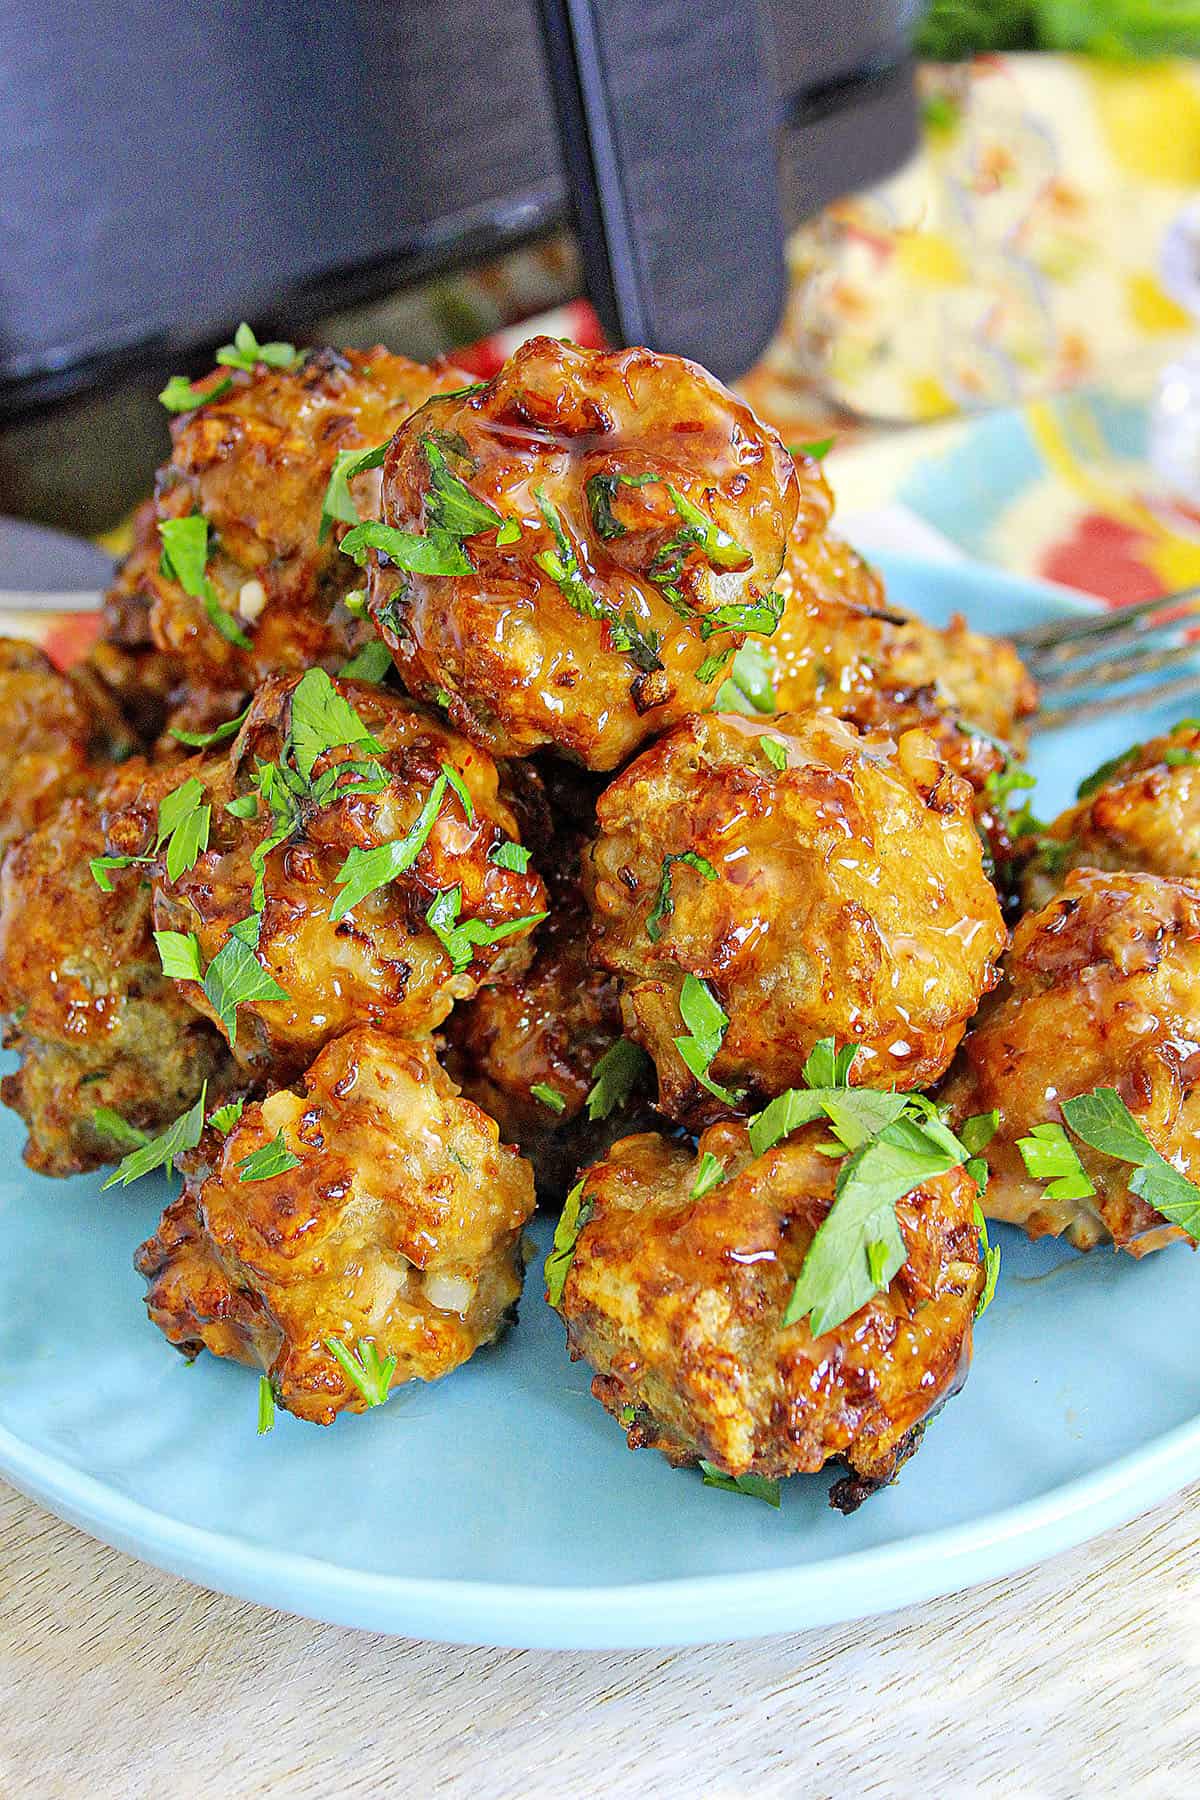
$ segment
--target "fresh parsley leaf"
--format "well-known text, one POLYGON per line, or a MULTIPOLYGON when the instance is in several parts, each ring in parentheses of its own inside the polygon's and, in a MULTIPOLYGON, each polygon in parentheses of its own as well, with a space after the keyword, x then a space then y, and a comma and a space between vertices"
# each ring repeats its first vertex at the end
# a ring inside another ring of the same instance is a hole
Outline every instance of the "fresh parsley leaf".
POLYGON ((1138 743, 1102 763, 1079 783, 1077 790, 1077 800, 1083 800, 1092 796, 1102 788, 1112 777, 1136 761, 1143 748, 1142 743, 1138 743))
POLYGON ((816 1042, 806 1061, 802 1072, 805 1084, 810 1088, 827 1088, 848 1087, 850 1073, 861 1047, 846 1043, 839 1050, 835 1037, 826 1037, 816 1042))
POLYGON ((203 979, 203 990, 225 1030, 231 1047, 236 1043, 236 1014, 238 1006, 249 1002, 285 999, 289 996, 259 963, 256 954, 261 918, 252 914, 231 927, 230 934, 210 963, 203 979))
POLYGON ((512 841, 506 839, 493 846, 488 855, 488 860, 497 866, 514 872, 525 873, 528 869, 531 853, 528 848, 512 841))
POLYGON ((713 1080, 710 1073, 711 1064, 721 1047, 730 1021, 707 983, 689 972, 684 978, 679 999, 680 1013, 690 1035, 674 1038, 675 1046, 688 1069, 702 1086, 725 1104, 734 1105, 741 1097, 740 1093, 724 1088, 713 1080))
POLYGON ((270 1179, 300 1166, 302 1160, 290 1150, 286 1144, 281 1129, 270 1143, 260 1146, 233 1165, 239 1172, 239 1183, 252 1182, 270 1179))
POLYGON ((431 437, 423 437, 422 446, 431 472, 431 486, 425 497, 425 510, 433 533, 461 540, 503 526, 501 515, 489 504, 478 499, 460 478, 452 473, 441 448, 431 437))
POLYGON ((224 1135, 228 1134, 241 1118, 246 1103, 242 1098, 215 1109, 208 1117, 208 1124, 224 1135))
POLYGON ((169 734, 182 744, 194 748, 208 748, 234 737, 240 729, 249 712, 249 703, 245 708, 234 718, 219 725, 209 732, 191 732, 175 728, 169 728, 169 734))
POLYGON ((412 867, 428 839, 440 810, 447 786, 445 773, 437 777, 417 817, 403 838, 364 850, 356 846, 349 851, 335 878, 340 889, 330 910, 330 921, 336 923, 352 908, 373 892, 391 882, 412 867))
POLYGON ((366 565, 368 550, 374 549, 390 564, 407 572, 430 576, 452 576, 472 574, 473 566, 467 557, 460 541, 448 537, 424 536, 388 526, 376 521, 367 521, 357 526, 342 539, 339 549, 361 566, 366 565))
POLYGON ((579 1236, 591 1218, 594 1208, 594 1197, 584 1195, 585 1178, 579 1181, 568 1193, 554 1233, 553 1245, 546 1258, 544 1269, 547 1301, 556 1308, 561 1304, 566 1282, 575 1253, 579 1236))
POLYGON ((190 777, 160 801, 157 816, 156 852, 166 843, 166 872, 169 881, 174 882, 184 873, 192 869, 209 840, 211 808, 204 800, 204 789, 198 778, 190 777))
POLYGON ((964 1147, 972 1156, 976 1156, 984 1150, 991 1141, 999 1127, 999 1113, 996 1108, 988 1112, 970 1117, 959 1127, 958 1136, 964 1147))
POLYGON ((677 513, 689 529, 688 535, 712 566, 720 568, 744 567, 752 561, 751 553, 668 481, 666 487, 677 513))
POLYGON ((763 736, 758 741, 759 747, 771 765, 778 771, 783 772, 788 768, 788 753, 786 745, 779 739, 769 736, 763 736))
POLYGON ((209 621, 223 638, 243 650, 250 650, 252 646, 251 641, 230 613, 222 607, 211 582, 206 582, 203 599, 206 615, 209 621))
POLYGON ((369 1339, 359 1339, 356 1354, 352 1353, 339 1337, 326 1337, 325 1342, 347 1377, 362 1395, 368 1406, 372 1407, 383 1404, 387 1398, 396 1366, 396 1356, 390 1356, 385 1361, 380 1359, 375 1343, 369 1339))
POLYGON ((597 1061, 593 1070, 593 1082, 587 1096, 588 1117, 592 1121, 605 1119, 617 1108, 625 1105, 634 1087, 649 1063, 649 1059, 639 1046, 623 1037, 609 1047, 597 1061))
POLYGON ((545 1083, 531 1084, 530 1092, 532 1096, 554 1113, 561 1115, 565 1110, 567 1102, 565 1097, 555 1088, 545 1083))
POLYGON ((716 881, 718 877, 716 870, 708 860, 694 851, 689 850, 681 853, 670 853, 663 858, 661 876, 654 905, 646 920, 646 932, 651 942, 657 943, 661 937, 664 922, 672 916, 674 911, 674 901, 672 887, 672 870, 676 864, 683 863, 691 867, 708 882, 716 881))
POLYGON ((1194 749, 1181 746, 1170 746, 1163 752, 1162 761, 1168 766, 1200 766, 1200 752, 1194 749))
POLYGON ((169 1177, 173 1171, 174 1159, 199 1143, 204 1123, 204 1111, 207 1083, 206 1081, 195 1104, 158 1135, 128 1153, 104 1183, 104 1189, 117 1185, 126 1186, 143 1175, 162 1166, 169 1177))
POLYGON ((1001 771, 990 771, 985 777, 984 789, 996 812, 1003 820, 1011 836, 1017 838, 1041 832, 1044 828, 1027 801, 1019 805, 1015 803, 1015 795, 1036 787, 1035 777, 1014 764, 1010 763, 1001 771))
POLYGON ((335 521, 357 526, 360 517, 349 487, 349 482, 360 473, 380 467, 384 463, 391 439, 364 450, 344 450, 337 453, 323 499, 318 529, 318 543, 325 543, 335 521))
POLYGON ((1051 1198, 1067 1200, 1084 1198, 1094 1194, 1095 1190, 1063 1126, 1055 1122, 1047 1122, 1033 1126, 1030 1135, 1017 1139, 1017 1146, 1027 1171, 1032 1178, 1047 1183, 1046 1191, 1051 1198))
POLYGON ((381 640, 376 639, 369 642, 353 657, 343 664, 339 672, 340 678, 357 679, 379 684, 384 680, 393 667, 391 653, 381 640))
POLYGON ((974 1206, 974 1218, 979 1237, 986 1279, 973 1317, 978 1320, 990 1304, 994 1295, 1000 1266, 1001 1256, 1000 1246, 990 1244, 986 1218, 977 1200, 974 1206))
POLYGON ((177 581, 190 597, 204 599, 206 591, 205 571, 208 558, 208 521, 198 512, 185 517, 158 521, 158 530, 168 577, 177 581))
POLYGON ((292 343, 273 341, 260 345, 251 327, 243 321, 235 333, 233 344, 218 348, 215 361, 221 365, 252 372, 258 362, 279 369, 291 369, 303 358, 292 343))
POLYGON ((136 864, 147 864, 153 861, 152 857, 145 856, 114 855, 90 858, 89 868, 92 878, 102 893, 110 894, 115 891, 110 877, 111 872, 125 869, 136 864))
POLYGON ((522 527, 516 519, 507 519, 501 525, 496 535, 495 541, 496 547, 504 547, 520 541, 523 535, 522 527))
MULTIPOLYGON (((725 668, 734 653, 734 646, 728 646, 718 653, 705 656, 697 667, 696 680, 703 685, 709 685, 725 668)), ((728 681, 723 683, 718 695, 729 685, 728 681)), ((714 710, 719 710, 714 702, 714 710)))
POLYGON ((546 912, 525 916, 493 927, 476 918, 459 919, 462 895, 461 885, 438 893, 426 913, 426 920, 451 960, 454 972, 458 973, 469 967, 476 947, 489 946, 539 923, 548 916, 546 912))
POLYGON ((783 615, 785 603, 781 595, 771 592, 757 602, 729 603, 701 616, 699 623, 702 638, 706 639, 722 631, 752 632, 768 636, 775 631, 783 615))
POLYGON ((195 934, 165 930, 153 932, 164 976, 180 980, 191 980, 199 983, 204 979, 199 942, 195 934))
POLYGON ((443 761, 440 766, 447 784, 459 800, 468 824, 475 824, 475 812, 472 797, 464 779, 459 771, 453 764, 443 761))
POLYGON ((827 1090, 821 1097, 824 1112, 832 1124, 837 1141, 847 1150, 854 1152, 901 1116, 910 1103, 906 1095, 863 1088, 827 1090))
POLYGON ((710 1152, 705 1151, 697 1167, 695 1179, 690 1194, 692 1200, 699 1200, 721 1184, 725 1177, 725 1165, 710 1152))
POLYGON ((160 403, 171 413, 181 413, 192 410, 209 401, 219 397, 231 389, 233 385, 232 377, 228 376, 210 386, 202 386, 192 383, 186 376, 175 374, 170 377, 167 384, 158 396, 160 403))
POLYGON ((789 452, 793 457, 802 456, 818 462, 823 460, 835 443, 835 438, 831 436, 825 439, 809 443, 789 446, 789 452))
POLYGON ((272 1431, 275 1421, 275 1398, 270 1382, 266 1375, 262 1375, 259 1380, 258 1391, 257 1435, 261 1436, 272 1431))
POLYGON ((768 647, 755 640, 749 640, 737 650, 729 677, 718 691, 714 708, 720 712, 773 714, 777 709, 773 680, 774 665, 768 647))
POLYGON ((1092 1147, 1119 1160, 1136 1165, 1129 1183, 1130 1191, 1147 1202, 1168 1221, 1179 1226, 1193 1241, 1200 1242, 1200 1190, 1154 1148, 1145 1133, 1113 1088, 1099 1088, 1092 1093, 1061 1102, 1061 1108, 1072 1132, 1092 1147))
POLYGON ((125 1148, 135 1150, 144 1146, 150 1141, 148 1133, 130 1123, 114 1110, 105 1106, 97 1106, 92 1109, 92 1121, 96 1129, 112 1142, 125 1148))
POLYGON ((254 793, 248 793, 237 797, 226 803, 224 809, 227 814, 242 820, 254 818, 258 810, 258 795, 254 793))
POLYGON ((306 783, 311 781, 313 767, 320 756, 333 749, 361 744, 369 753, 383 755, 382 747, 371 734, 351 703, 339 693, 329 675, 321 668, 308 669, 293 691, 288 746, 296 767, 306 783))
POLYGON ((730 1476, 710 1462, 701 1459, 699 1463, 704 1485, 755 1498, 777 1509, 781 1507, 780 1485, 778 1481, 748 1473, 738 1477, 730 1476))
POLYGON ((575 547, 567 535, 557 508, 545 493, 544 487, 538 485, 533 491, 538 508, 555 541, 556 549, 537 552, 533 560, 556 585, 571 608, 579 615, 605 622, 613 649, 628 656, 644 672, 649 673, 662 668, 659 633, 641 631, 631 612, 627 612, 623 619, 596 594, 585 580, 575 547))

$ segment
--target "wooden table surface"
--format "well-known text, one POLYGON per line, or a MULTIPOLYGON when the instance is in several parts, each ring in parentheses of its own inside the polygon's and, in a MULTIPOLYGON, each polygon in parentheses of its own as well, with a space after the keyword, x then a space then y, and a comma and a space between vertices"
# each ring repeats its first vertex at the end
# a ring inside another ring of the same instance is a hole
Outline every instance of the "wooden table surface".
POLYGON ((452 1648, 315 1625, 195 1588, 102 1547, 0 1485, 0 1795, 5 1800, 169 1800, 410 1794, 516 1800, 532 1795, 625 1797, 826 1796, 1077 1800, 1081 1795, 1183 1800, 1200 1790, 1200 1713, 1195 1675, 1200 1661, 1200 1486, 1138 1521, 1026 1574, 875 1621, 743 1644, 668 1651, 573 1654, 452 1648))

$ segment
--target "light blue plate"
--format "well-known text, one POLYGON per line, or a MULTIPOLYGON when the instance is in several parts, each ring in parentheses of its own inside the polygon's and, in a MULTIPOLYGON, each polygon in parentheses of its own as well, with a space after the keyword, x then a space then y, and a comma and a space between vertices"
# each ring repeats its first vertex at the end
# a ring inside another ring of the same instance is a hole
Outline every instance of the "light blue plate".
MULTIPOLYGON (((631 1647, 752 1636, 871 1614, 985 1580, 1049 1555, 1140 1511, 1200 1474, 1200 1268, 1178 1247, 1137 1263, 1098 1250, 1086 1258, 1003 1231, 1004 1269, 996 1301, 980 1327, 972 1378, 934 1423, 900 1481, 846 1520, 827 1507, 828 1478, 800 1478, 786 1485, 782 1511, 714 1489, 647 1452, 631 1456, 617 1427, 589 1397, 587 1370, 566 1360, 562 1331, 531 1276, 518 1330, 437 1388, 405 1390, 379 1411, 320 1430, 280 1416, 271 1436, 255 1437, 256 1377, 207 1357, 188 1368, 145 1319, 130 1255, 155 1222, 166 1185, 101 1196, 97 1177, 52 1184, 22 1171, 16 1121, 4 1120, 0 1190, 0 1472, 62 1516, 116 1546, 208 1586, 316 1618, 409 1635, 516 1646, 631 1647)), ((1010 631, 1073 604, 1058 594, 971 567, 937 567, 885 559, 892 594, 940 622, 959 608, 978 626, 1010 631)), ((1063 805, 1080 775, 1119 745, 1170 721, 1146 712, 1112 727, 1060 734, 1037 745, 1045 808, 1063 805)))

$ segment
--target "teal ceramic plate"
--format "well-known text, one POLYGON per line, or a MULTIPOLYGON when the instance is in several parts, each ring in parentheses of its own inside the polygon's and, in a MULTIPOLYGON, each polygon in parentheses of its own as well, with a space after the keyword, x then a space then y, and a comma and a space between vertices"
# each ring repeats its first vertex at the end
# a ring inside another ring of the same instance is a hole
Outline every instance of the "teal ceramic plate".
MULTIPOLYGON (((206 1357, 188 1368, 146 1321, 130 1255, 153 1224, 167 1188, 153 1184, 101 1196, 98 1177, 53 1184, 23 1171, 17 1121, 4 1117, 0 1190, 0 1473, 63 1517, 143 1559, 217 1589, 318 1618, 417 1636, 505 1645, 568 1647, 649 1646, 771 1633, 874 1613, 992 1578, 1051 1554, 1146 1508, 1200 1473, 1200 1269, 1182 1247, 1136 1262, 1099 1251, 1083 1257, 1003 1231, 1004 1268, 996 1301, 980 1326, 971 1380, 935 1421, 899 1482, 846 1520, 827 1506, 827 1479, 788 1482, 781 1511, 706 1486, 648 1452, 630 1455, 618 1428, 589 1397, 586 1369, 566 1361, 561 1328, 531 1277, 517 1331, 436 1388, 404 1390, 380 1410, 321 1430, 280 1416, 272 1435, 255 1436, 256 1377, 206 1357)), ((971 567, 886 560, 894 596, 940 622, 957 609, 992 631, 1013 630, 1072 604, 1061 595, 971 567)), ((1066 802, 1078 777, 1110 752, 1111 727, 1045 739, 1035 759, 1047 809, 1066 802)), ((1147 712, 1120 722, 1122 744, 1168 721, 1147 712)))

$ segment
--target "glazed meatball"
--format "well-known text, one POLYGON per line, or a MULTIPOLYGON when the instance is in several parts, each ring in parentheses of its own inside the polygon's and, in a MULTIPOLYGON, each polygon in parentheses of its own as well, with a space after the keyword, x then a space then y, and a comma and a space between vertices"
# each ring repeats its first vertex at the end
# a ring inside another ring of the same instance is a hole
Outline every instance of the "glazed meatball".
MULTIPOLYGON (((185 998, 221 1025, 242 1067, 290 1076, 303 1070, 328 1040, 360 1022, 378 1023, 406 1036, 429 1032, 491 972, 517 965, 528 956, 527 934, 545 913, 545 888, 535 871, 503 866, 492 854, 518 838, 516 820, 500 789, 499 769, 488 755, 399 697, 367 682, 335 682, 312 670, 300 679, 279 677, 263 685, 229 754, 201 760, 195 773, 212 816, 208 839, 191 868, 172 874, 160 849, 152 870, 155 928, 196 937, 205 984, 184 980, 185 998), (241 966, 237 991, 247 995, 235 1012, 218 1004, 210 968, 219 954, 241 966), (343 722, 314 750, 310 733, 331 706, 343 722), (359 742, 335 743, 346 729, 362 734, 359 742)), ((133 807, 108 829, 109 848, 117 853, 148 854, 155 834, 157 809, 133 807)), ((176 784, 192 777, 187 764, 174 770, 176 784)))
POLYGON ((491 381, 462 396, 432 400, 397 432, 384 467, 382 506, 384 524, 405 539, 380 537, 367 595, 372 614, 411 693, 444 703, 456 727, 497 754, 524 755, 546 744, 594 769, 609 770, 684 714, 711 705, 721 672, 752 622, 773 623, 769 597, 798 499, 793 467, 775 434, 698 365, 643 349, 596 353, 544 337, 527 341, 491 381), (420 573, 431 542, 442 545, 441 573, 420 573), (411 555, 411 533, 423 540, 425 554, 411 555))
POLYGON ((109 763, 129 754, 134 744, 118 713, 102 689, 84 674, 60 673, 39 649, 23 641, 0 638, 0 713, 4 726, 4 744, 0 756, 0 855, 17 839, 46 821, 66 797, 95 788, 109 763))
POLYGON ((825 1128, 808 1127, 755 1158, 744 1125, 723 1123, 705 1132, 698 1149, 725 1165, 724 1180, 700 1198, 692 1197, 699 1163, 689 1147, 649 1133, 624 1139, 582 1179, 579 1235, 559 1303, 572 1357, 584 1357, 596 1371, 592 1392, 626 1428, 631 1449, 652 1445, 678 1465, 704 1459, 728 1474, 776 1478, 819 1471, 833 1457, 848 1462, 853 1476, 830 1496, 847 1510, 891 1477, 915 1444, 922 1421, 961 1383, 969 1363, 973 1315, 983 1284, 972 1181, 961 1168, 929 1179, 897 1204, 897 1218, 909 1256, 890 1284, 842 1324, 814 1339, 807 1321, 784 1326, 785 1310, 812 1238, 833 1203, 838 1164, 824 1152, 825 1128))
POLYGON ((3 1078, 0 1096, 21 1115, 30 1133, 24 1159, 40 1173, 62 1177, 117 1160, 130 1146, 125 1137, 114 1138, 96 1109, 109 1109, 134 1127, 152 1134, 164 1128, 194 1101, 205 1079, 215 1095, 228 1074, 228 1058, 219 1036, 163 975, 151 931, 151 896, 143 871, 134 867, 110 873, 111 893, 103 893, 90 872, 90 860, 105 853, 105 816, 154 788, 152 775, 139 761, 119 769, 95 797, 69 799, 49 821, 8 851, 0 877, 0 1009, 10 1018, 5 1043, 21 1055, 20 1071, 3 1078))
POLYGON ((438 1065, 430 1047, 361 1027, 328 1044, 306 1075, 301 1093, 281 1088, 245 1110, 205 1172, 197 1169, 134 1260, 148 1283, 147 1310, 170 1341, 191 1357, 202 1349, 257 1366, 268 1374, 278 1403, 300 1418, 328 1425, 340 1411, 362 1411, 369 1402, 329 1346, 332 1339, 358 1360, 365 1342, 384 1366, 394 1357, 389 1386, 444 1376, 494 1338, 514 1312, 522 1282, 521 1230, 533 1209, 532 1171, 514 1150, 500 1143, 496 1125, 460 1093, 438 1065), (283 1164, 279 1173, 257 1173, 270 1146, 276 1146, 267 1167, 283 1164))
POLYGON ((1022 885, 1027 906, 1043 906, 1061 886, 1064 872, 1073 868, 1139 871, 1186 878, 1200 877, 1200 723, 1184 720, 1167 735, 1133 747, 1082 783, 1083 797, 1044 830, 1022 885))
MULTIPOLYGON (((368 450, 387 440, 405 416, 437 390, 460 387, 465 376, 448 368, 431 369, 380 350, 309 353, 295 367, 227 371, 209 385, 213 397, 172 423, 173 455, 158 475, 153 536, 144 528, 109 600, 108 633, 126 649, 128 681, 135 692, 141 660, 151 703, 163 685, 196 693, 245 694, 270 675, 320 665, 334 672, 372 635, 368 624, 346 612, 344 597, 362 578, 337 546, 349 523, 339 519, 320 542, 322 503, 338 452, 368 450), (207 520, 207 593, 193 593, 161 567, 161 526, 196 514, 207 520), (163 661, 142 658, 146 625, 163 661)), ((379 474, 367 471, 354 478, 350 492, 361 507, 373 508, 379 474)))
POLYGON ((954 1121, 997 1109, 1000 1127, 986 1151, 992 1174, 983 1207, 990 1216, 1023 1226, 1031 1237, 1062 1234, 1082 1250, 1110 1237, 1117 1246, 1139 1256, 1182 1234, 1128 1188, 1132 1169, 1075 1140, 1074 1146, 1095 1193, 1087 1198, 1057 1199, 1027 1171, 1017 1143, 1037 1126, 1062 1123, 1061 1103, 1101 1087, 1115 1089, 1154 1146, 1186 1175, 1200 1175, 1200 885, 1149 875, 1073 871, 1057 899, 1019 921, 1001 985, 969 1032, 943 1098, 954 1121))
POLYGON ((731 714, 688 719, 637 759, 600 797, 600 832, 589 861, 594 956, 623 978, 625 1029, 656 1061, 661 1110, 692 1126, 801 1082, 804 1062, 818 1040, 830 1036, 858 1047, 853 1078, 862 1086, 912 1088, 928 1085, 945 1072, 972 1012, 994 980, 993 963, 1006 940, 994 890, 984 876, 968 785, 937 761, 930 739, 915 731, 893 741, 865 736, 828 714, 812 713, 756 722, 731 714), (728 1021, 727 1029, 705 1004, 720 1040, 702 1081, 696 1065, 704 1040, 683 1016, 690 986, 695 1001, 699 982, 728 1021))
MULTIPOLYGON (((622 1037, 619 983, 614 976, 591 965, 587 951, 588 910, 578 883, 578 850, 559 845, 564 864, 547 870, 549 918, 539 930, 530 967, 484 985, 475 999, 456 1006, 446 1025, 451 1070, 467 1095, 498 1121, 504 1139, 516 1143, 533 1164, 541 1192, 559 1197, 579 1166, 597 1156, 614 1135, 629 1129, 624 1101, 600 1118, 589 1119, 587 1101, 601 1059, 622 1037)), ((640 1087, 639 1066, 645 1060, 635 1046, 623 1051, 635 1085, 640 1087)))

